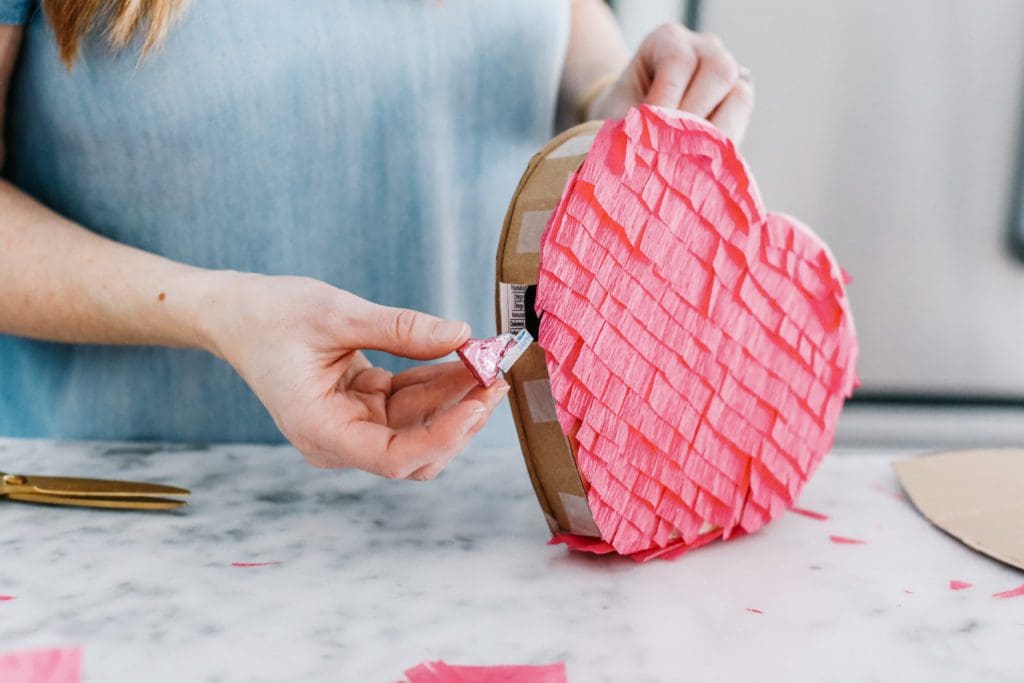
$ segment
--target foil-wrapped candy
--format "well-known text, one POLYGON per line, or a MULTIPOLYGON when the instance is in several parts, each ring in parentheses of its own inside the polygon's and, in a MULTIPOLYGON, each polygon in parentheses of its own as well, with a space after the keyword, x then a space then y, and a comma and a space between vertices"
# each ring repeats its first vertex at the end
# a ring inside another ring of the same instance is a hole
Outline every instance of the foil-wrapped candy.
POLYGON ((488 388, 519 359, 533 341, 533 336, 524 328, 515 335, 508 333, 485 339, 469 339, 455 352, 483 388, 488 388))

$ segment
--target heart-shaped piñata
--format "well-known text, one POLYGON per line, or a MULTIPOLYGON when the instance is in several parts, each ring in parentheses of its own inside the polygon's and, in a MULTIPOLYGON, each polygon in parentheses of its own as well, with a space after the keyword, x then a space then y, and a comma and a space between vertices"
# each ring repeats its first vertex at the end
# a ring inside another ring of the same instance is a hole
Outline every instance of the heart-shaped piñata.
POLYGON ((801 489, 830 448, 840 409, 854 387, 857 344, 840 266, 820 239, 793 218, 766 212, 752 176, 730 140, 708 122, 683 114, 645 106, 632 109, 624 120, 606 122, 578 171, 572 175, 541 239, 536 308, 557 419, 570 442, 600 539, 562 535, 571 547, 637 557, 672 556, 714 540, 755 531, 794 503, 801 489))

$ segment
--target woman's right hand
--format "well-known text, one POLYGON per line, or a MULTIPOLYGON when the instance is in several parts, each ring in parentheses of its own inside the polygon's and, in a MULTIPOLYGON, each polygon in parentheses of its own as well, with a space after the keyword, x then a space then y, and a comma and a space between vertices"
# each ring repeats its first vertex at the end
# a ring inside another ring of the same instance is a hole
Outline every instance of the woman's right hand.
POLYGON ((394 375, 371 364, 360 350, 375 349, 418 360, 436 359, 451 353, 469 337, 469 325, 409 310, 380 306, 313 279, 220 272, 211 275, 196 325, 205 348, 229 362, 261 400, 286 438, 315 466, 327 468, 354 467, 389 478, 424 480, 434 478, 484 424, 509 388, 503 380, 486 389, 479 387, 469 371, 459 362, 425 365, 394 375))

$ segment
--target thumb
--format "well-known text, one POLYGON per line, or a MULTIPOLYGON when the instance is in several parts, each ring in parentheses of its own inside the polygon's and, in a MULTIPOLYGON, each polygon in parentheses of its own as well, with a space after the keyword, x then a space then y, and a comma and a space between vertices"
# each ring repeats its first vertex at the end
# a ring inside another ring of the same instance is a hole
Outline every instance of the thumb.
POLYGON ((420 360, 432 360, 449 354, 467 340, 471 331, 467 322, 442 319, 414 310, 377 305, 361 299, 347 336, 356 348, 385 351, 400 356, 420 360))

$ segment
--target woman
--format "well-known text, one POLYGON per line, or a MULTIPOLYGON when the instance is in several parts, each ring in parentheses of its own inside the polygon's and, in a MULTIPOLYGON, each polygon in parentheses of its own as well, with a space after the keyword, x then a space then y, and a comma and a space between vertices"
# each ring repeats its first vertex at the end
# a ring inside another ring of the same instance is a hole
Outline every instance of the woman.
POLYGON ((467 0, 313 0, 285 5, 267 0, 42 0, 0 0, 0 95, 6 159, 0 184, 0 372, 0 435, 76 438, 271 441, 285 437, 317 467, 356 467, 391 478, 432 479, 485 423, 509 387, 478 388, 459 363, 420 365, 394 375, 372 364, 363 350, 383 351, 405 359, 430 360, 446 356, 470 335, 469 320, 485 335, 489 326, 493 257, 504 207, 528 157, 551 136, 557 105, 571 118, 614 118, 641 101, 704 115, 739 140, 749 120, 753 90, 719 40, 669 24, 649 35, 631 60, 611 13, 599 0, 491 2, 467 0))

